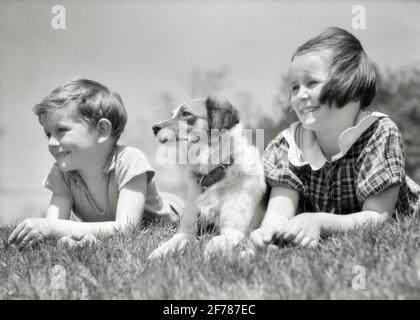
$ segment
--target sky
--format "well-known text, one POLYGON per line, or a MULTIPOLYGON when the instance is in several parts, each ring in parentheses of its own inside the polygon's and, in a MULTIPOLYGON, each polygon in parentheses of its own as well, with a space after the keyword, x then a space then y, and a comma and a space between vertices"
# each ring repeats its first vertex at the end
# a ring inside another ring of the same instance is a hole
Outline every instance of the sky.
POLYGON ((176 105, 191 98, 190 82, 192 70, 227 70, 227 84, 220 93, 234 103, 242 92, 250 94, 259 113, 273 116, 273 102, 280 83, 280 76, 287 72, 292 54, 299 45, 329 26, 343 27, 358 37, 371 59, 381 68, 396 69, 420 62, 420 1, 191 1, 18 1, 0 0, 0 224, 9 223, 25 216, 34 216, 47 207, 50 193, 40 185, 53 163, 42 129, 31 109, 55 88, 66 81, 79 77, 93 78, 121 94, 130 117, 120 143, 133 145, 144 151, 158 171, 157 177, 160 188, 177 192, 177 180, 171 179, 169 169, 156 164, 154 151, 157 146, 151 131, 151 124, 166 117, 159 108, 159 97, 164 93, 170 93, 176 105), (65 8, 66 26, 65 30, 53 30, 51 23, 55 15, 51 10, 57 3, 65 8), (362 4, 366 13, 366 29, 354 29, 352 7, 362 4))

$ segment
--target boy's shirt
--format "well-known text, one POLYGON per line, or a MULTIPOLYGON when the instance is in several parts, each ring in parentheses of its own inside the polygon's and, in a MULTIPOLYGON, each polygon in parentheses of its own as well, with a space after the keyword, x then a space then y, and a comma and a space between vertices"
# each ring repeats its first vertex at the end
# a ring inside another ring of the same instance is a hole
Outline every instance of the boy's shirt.
POLYGON ((115 221, 117 205, 120 190, 133 178, 139 175, 146 173, 147 177, 147 192, 143 217, 152 214, 169 214, 171 210, 168 204, 161 199, 154 177, 155 172, 144 154, 138 149, 131 147, 117 145, 108 161, 103 169, 103 179, 107 187, 106 194, 106 202, 100 206, 105 209, 101 210, 95 205, 83 180, 77 171, 61 172, 55 164, 42 184, 54 193, 70 201, 72 205, 72 210, 77 217, 85 222, 92 222, 115 221))

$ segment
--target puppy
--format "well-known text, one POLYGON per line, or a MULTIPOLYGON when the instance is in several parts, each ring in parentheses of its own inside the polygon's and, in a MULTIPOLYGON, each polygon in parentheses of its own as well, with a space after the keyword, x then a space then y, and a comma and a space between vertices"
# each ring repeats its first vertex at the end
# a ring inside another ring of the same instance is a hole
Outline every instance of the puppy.
POLYGON ((189 237, 197 232, 197 226, 202 230, 212 228, 218 234, 211 239, 206 246, 204 254, 206 258, 218 252, 229 252, 244 241, 251 231, 259 226, 265 213, 265 204, 266 186, 261 159, 257 148, 249 144, 245 136, 239 119, 237 110, 227 101, 222 102, 210 97, 206 99, 197 99, 188 101, 174 110, 172 117, 153 126, 153 131, 160 143, 167 145, 171 144, 177 148, 177 156, 186 155, 185 175, 187 179, 187 204, 181 218, 179 230, 172 238, 161 245, 150 254, 149 258, 154 259, 178 251, 183 251, 188 241, 189 237))

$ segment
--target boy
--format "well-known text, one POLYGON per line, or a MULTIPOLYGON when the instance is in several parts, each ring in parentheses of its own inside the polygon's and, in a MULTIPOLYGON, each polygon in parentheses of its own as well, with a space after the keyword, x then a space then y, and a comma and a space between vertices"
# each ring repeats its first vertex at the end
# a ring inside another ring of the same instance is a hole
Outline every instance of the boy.
POLYGON ((44 239, 61 239, 70 244, 75 244, 76 240, 94 239, 97 234, 109 235, 118 230, 125 231, 129 225, 137 225, 145 214, 158 214, 174 221, 178 220, 177 215, 183 206, 182 200, 172 195, 173 207, 161 198, 154 180, 154 171, 141 151, 131 147, 121 146, 116 143, 124 129, 127 119, 127 114, 120 96, 99 83, 88 79, 78 79, 67 83, 55 90, 33 109, 43 127, 48 140, 48 147, 56 162, 43 184, 53 192, 46 218, 26 219, 16 227, 9 238, 9 242, 22 246, 32 245, 44 239), (71 210, 82 222, 69 221, 71 210))

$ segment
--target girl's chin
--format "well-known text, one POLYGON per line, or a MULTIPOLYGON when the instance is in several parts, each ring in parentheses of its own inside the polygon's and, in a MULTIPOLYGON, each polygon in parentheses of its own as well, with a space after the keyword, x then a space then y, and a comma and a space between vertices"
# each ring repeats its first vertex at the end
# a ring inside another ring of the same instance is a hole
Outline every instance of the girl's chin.
POLYGON ((304 127, 309 129, 310 126, 316 123, 316 119, 313 114, 312 112, 309 113, 301 115, 300 120, 302 124, 304 127))

